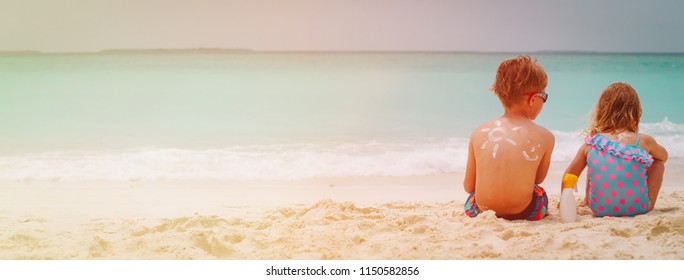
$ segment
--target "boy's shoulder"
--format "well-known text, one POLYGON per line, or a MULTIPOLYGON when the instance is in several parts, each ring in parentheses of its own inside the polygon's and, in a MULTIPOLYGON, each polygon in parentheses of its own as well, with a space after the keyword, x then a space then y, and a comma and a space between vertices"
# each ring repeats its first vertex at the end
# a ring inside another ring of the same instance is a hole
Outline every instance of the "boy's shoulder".
POLYGON ((543 134, 548 137, 554 138, 554 136, 552 132, 551 132, 546 128, 537 124, 533 123, 532 123, 535 130, 542 134, 543 134))
POLYGON ((512 121, 504 117, 500 117, 491 120, 480 125, 474 129, 473 134, 483 132, 490 132, 488 131, 500 132, 515 131, 519 133, 525 134, 530 133, 535 133, 540 134, 545 137, 554 137, 552 133, 546 128, 535 123, 531 121, 519 122, 521 121, 512 121))
POLYGON ((503 118, 498 118, 490 121, 486 122, 474 129, 470 136, 470 141, 471 145, 478 146, 486 145, 486 143, 504 141, 517 144, 531 141, 552 148, 555 144, 555 136, 547 129, 530 121, 528 122, 513 121, 503 118))

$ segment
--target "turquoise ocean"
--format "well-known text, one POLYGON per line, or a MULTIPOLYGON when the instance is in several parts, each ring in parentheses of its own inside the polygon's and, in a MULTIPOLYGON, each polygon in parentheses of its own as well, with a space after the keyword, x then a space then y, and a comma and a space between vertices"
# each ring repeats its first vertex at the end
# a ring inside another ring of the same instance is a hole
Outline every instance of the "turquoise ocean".
MULTIPOLYGON (((516 54, 435 53, 268 53, 254 52, 166 53, 127 53, 0 55, 0 181, 163 180, 285 180, 321 177, 429 175, 464 171, 468 136, 477 125, 501 115, 503 111, 498 100, 490 90, 498 63, 516 54)), ((684 158, 684 63, 684 54, 565 54, 542 53, 532 54, 547 71, 549 99, 536 122, 552 131, 557 139, 553 162, 567 162, 575 153, 582 139, 580 135, 599 94, 609 84, 618 81, 629 82, 639 93, 643 109, 641 131, 653 135, 670 153, 671 158, 684 158)))

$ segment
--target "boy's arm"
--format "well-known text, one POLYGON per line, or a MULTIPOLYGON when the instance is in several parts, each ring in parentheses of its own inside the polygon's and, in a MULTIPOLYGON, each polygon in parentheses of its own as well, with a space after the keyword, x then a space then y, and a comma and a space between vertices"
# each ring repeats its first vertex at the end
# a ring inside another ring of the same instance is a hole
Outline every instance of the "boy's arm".
POLYGON ((550 165, 551 157, 555 142, 555 138, 551 133, 547 131, 549 140, 547 142, 549 147, 544 154, 538 167, 535 179, 535 184, 541 184, 544 180, 547 175, 550 165))
POLYGON ((476 165, 472 143, 472 138, 471 136, 468 146, 468 156, 465 175, 464 182, 463 181, 464 188, 467 193, 472 193, 475 191, 476 173, 476 165))

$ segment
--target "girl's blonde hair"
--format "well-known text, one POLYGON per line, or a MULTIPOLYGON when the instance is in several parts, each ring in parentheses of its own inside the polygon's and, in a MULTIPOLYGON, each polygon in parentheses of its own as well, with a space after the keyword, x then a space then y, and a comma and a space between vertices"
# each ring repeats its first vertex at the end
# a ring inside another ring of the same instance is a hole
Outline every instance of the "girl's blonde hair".
POLYGON ((605 133, 626 131, 637 132, 642 112, 640 101, 636 91, 629 84, 622 82, 617 82, 606 87, 600 96, 593 112, 591 123, 585 133, 589 135, 594 135, 598 133, 605 133))
POLYGON ((528 56, 521 56, 503 61, 499 66, 496 73, 496 77, 492 89, 499 98, 504 106, 508 108, 523 98, 523 94, 541 88, 545 88, 547 84, 547 75, 542 67, 538 64, 536 60, 528 56))

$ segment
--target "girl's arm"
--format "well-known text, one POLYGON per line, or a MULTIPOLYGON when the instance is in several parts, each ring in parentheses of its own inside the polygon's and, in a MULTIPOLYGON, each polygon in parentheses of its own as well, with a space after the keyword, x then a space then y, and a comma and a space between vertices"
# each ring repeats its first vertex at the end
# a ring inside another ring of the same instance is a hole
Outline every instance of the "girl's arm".
POLYGON ((668 158, 668 153, 666 149, 657 143, 653 137, 642 133, 641 136, 641 145, 656 161, 660 161, 665 162, 668 158))
POLYGON ((589 200, 590 182, 590 178, 591 177, 587 176, 586 177, 585 193, 584 204, 585 206, 589 206, 589 200))
MULTIPOLYGON (((586 166, 586 157, 588 150, 590 146, 587 144, 583 144, 579 149, 575 157, 571 162, 567 168, 565 172, 566 173, 577 175, 579 177, 586 166)), ((561 184, 561 189, 562 187, 562 182, 561 184)))
MULTIPOLYGON (((586 155, 589 148, 589 144, 583 144, 579 149, 575 157, 571 162, 567 168, 564 174, 568 173, 576 175, 579 177, 586 166, 586 155)), ((588 203, 588 192, 589 188, 587 187, 585 197, 585 204, 588 203)), ((562 194, 563 183, 561 179, 560 187, 562 194)), ((560 200, 556 207, 559 208, 560 206, 560 200)), ((590 183, 587 180, 587 185, 590 183)))
POLYGON ((575 157, 571 162, 567 168, 565 172, 579 176, 582 172, 583 170, 586 166, 586 157, 588 150, 590 146, 587 144, 583 144, 579 149, 575 157))

